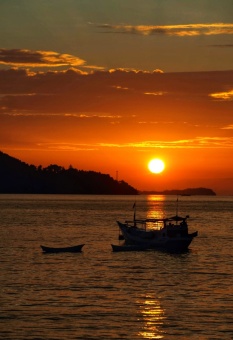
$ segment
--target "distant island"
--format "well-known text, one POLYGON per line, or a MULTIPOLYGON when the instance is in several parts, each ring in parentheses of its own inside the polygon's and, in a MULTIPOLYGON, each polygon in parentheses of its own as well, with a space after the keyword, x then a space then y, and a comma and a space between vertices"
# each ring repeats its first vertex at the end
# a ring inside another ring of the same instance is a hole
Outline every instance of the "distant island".
POLYGON ((202 188, 192 188, 181 190, 149 191, 139 191, 124 181, 119 181, 115 180, 107 174, 103 174, 99 172, 91 171, 85 171, 76 169, 71 166, 67 169, 54 163, 44 168, 40 164, 37 168, 35 165, 30 165, 6 154, 0 151, 0 193, 3 194, 9 193, 16 194, 86 194, 111 195, 134 195, 143 194, 148 195, 152 194, 157 195, 183 195, 187 196, 192 195, 216 195, 212 189, 202 188))
POLYGON ((211 189, 205 188, 199 187, 201 188, 189 188, 181 190, 175 189, 171 190, 159 191, 140 191, 140 194, 151 195, 149 194, 160 195, 179 195, 184 196, 199 195, 203 195, 214 196, 217 194, 211 189))

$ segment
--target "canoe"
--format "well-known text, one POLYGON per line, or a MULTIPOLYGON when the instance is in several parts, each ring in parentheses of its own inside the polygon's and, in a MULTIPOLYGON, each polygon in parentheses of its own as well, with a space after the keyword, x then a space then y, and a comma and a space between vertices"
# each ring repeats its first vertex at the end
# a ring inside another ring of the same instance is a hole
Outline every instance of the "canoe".
POLYGON ((79 245, 67 247, 49 247, 41 245, 43 252, 50 253, 54 253, 69 252, 74 253, 81 252, 84 245, 85 244, 81 244, 79 245))
POLYGON ((148 247, 144 245, 117 245, 111 244, 113 252, 130 251, 143 251, 148 249, 148 247))

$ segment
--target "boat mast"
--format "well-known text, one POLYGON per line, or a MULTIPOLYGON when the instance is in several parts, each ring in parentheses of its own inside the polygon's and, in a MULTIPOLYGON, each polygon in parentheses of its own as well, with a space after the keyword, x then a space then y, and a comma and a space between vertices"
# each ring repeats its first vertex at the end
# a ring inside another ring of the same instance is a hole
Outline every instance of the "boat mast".
POLYGON ((136 226, 136 203, 135 201, 133 205, 134 213, 133 219, 134 223, 134 226, 136 226))
MULTIPOLYGON (((176 207, 176 218, 178 215, 178 196, 177 194, 176 207)), ((177 221, 177 217, 176 220, 176 226, 178 222, 177 221)))
POLYGON ((178 197, 177 195, 176 206, 176 216, 178 216, 178 197))

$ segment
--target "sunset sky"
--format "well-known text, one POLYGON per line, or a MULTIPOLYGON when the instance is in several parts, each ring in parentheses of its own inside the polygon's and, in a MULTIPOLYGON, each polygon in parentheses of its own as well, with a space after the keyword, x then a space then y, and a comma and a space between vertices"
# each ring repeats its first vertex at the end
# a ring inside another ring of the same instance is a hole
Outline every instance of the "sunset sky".
POLYGON ((33 0, 0 0, 0 150, 29 164, 46 166, 56 164, 66 167, 72 166, 78 169, 98 171, 127 182, 139 190, 183 189, 189 187, 210 187, 219 194, 233 194, 233 0, 33 0), (146 165, 153 158, 161 158, 166 164, 165 170, 159 174, 150 173, 146 165))

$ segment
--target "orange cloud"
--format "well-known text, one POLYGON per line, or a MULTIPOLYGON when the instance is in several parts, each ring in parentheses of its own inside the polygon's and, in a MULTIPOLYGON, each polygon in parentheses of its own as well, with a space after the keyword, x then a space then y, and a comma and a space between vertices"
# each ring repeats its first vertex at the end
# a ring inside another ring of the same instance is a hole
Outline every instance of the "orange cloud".
POLYGON ((178 140, 166 141, 162 140, 152 141, 146 141, 126 143, 95 143, 97 142, 89 143, 70 143, 66 142, 54 143, 47 143, 45 142, 36 144, 38 145, 36 146, 45 149, 51 149, 55 151, 62 150, 85 151, 96 150, 100 150, 105 148, 118 149, 137 149, 140 151, 146 150, 165 149, 219 149, 217 148, 226 149, 232 149, 233 145, 233 137, 197 137, 196 138, 184 140, 178 140))
POLYGON ((145 141, 133 143, 122 143, 118 144, 114 143, 115 144, 109 143, 100 143, 97 145, 104 147, 131 148, 149 149, 162 148, 176 148, 174 149, 180 148, 185 149, 196 148, 200 149, 201 148, 233 148, 233 137, 195 137, 197 138, 182 140, 177 140, 165 141, 163 140, 145 141))
POLYGON ((233 24, 223 23, 213 23, 211 24, 195 24, 173 25, 139 25, 135 26, 131 25, 114 25, 106 24, 100 25, 97 27, 107 30, 111 31, 114 33, 122 33, 139 34, 146 35, 159 34, 163 34, 173 36, 188 36, 211 35, 221 35, 225 34, 229 35, 233 34, 233 24))
POLYGON ((138 74, 136 73, 144 74, 163 73, 165 72, 159 69, 156 69, 151 72, 149 71, 142 70, 138 70, 131 68, 118 68, 116 69, 109 69, 108 72, 111 73, 117 73, 122 72, 127 73, 131 73, 138 74))
POLYGON ((233 90, 226 92, 213 93, 208 96, 215 98, 216 99, 231 101, 233 100, 233 90))
POLYGON ((222 128, 222 129, 227 130, 233 130, 233 124, 231 124, 229 125, 222 128))
POLYGON ((160 91, 158 92, 146 92, 143 94, 156 96, 161 96, 165 94, 165 92, 160 91))

